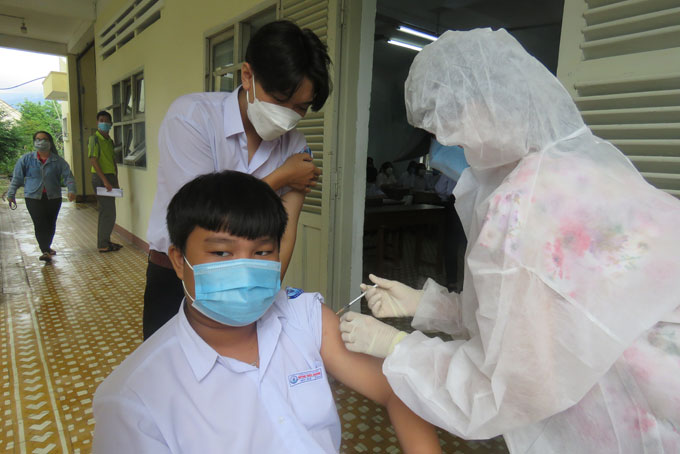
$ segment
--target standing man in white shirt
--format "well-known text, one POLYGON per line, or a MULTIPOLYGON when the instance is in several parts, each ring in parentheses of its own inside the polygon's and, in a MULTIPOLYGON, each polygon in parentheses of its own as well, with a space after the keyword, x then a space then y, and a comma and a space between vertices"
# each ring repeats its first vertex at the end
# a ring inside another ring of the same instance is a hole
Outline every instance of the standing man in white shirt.
POLYGON ((330 62, 326 47, 310 29, 301 29, 290 21, 277 21, 264 26, 251 38, 241 70, 242 85, 231 93, 195 93, 180 97, 169 108, 159 131, 159 148, 158 185, 147 233, 150 250, 144 301, 143 330, 145 340, 178 312, 184 292, 167 255, 169 239, 165 217, 168 203, 181 186, 199 175, 228 169, 250 174, 268 183, 280 196, 288 214, 288 224, 281 242, 281 274, 283 278, 293 252, 299 215, 306 192, 315 185, 321 170, 314 165, 304 135, 293 128, 308 110, 318 111, 323 107, 331 88, 328 70, 330 62))

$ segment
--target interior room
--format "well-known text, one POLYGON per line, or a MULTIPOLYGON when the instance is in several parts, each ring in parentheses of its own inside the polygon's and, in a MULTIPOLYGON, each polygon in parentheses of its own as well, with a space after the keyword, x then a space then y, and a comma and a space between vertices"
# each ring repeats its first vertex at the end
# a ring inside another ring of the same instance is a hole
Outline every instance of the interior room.
MULTIPOLYGON (((377 0, 367 156, 378 171, 378 186, 381 181, 380 169, 385 162, 393 163, 393 174, 397 184, 386 189, 381 196, 370 189, 376 186, 367 181, 363 281, 367 282, 369 272, 420 288, 429 276, 452 290, 462 289, 462 261, 465 247, 464 238, 445 244, 452 223, 452 201, 447 209, 448 194, 437 194, 435 184, 439 173, 429 167, 428 152, 431 138, 423 131, 409 126, 404 103, 404 86, 410 66, 419 49, 446 31, 489 27, 493 29, 506 28, 535 57, 555 75, 557 67, 564 0, 520 0, 512 3, 503 0, 423 0, 418 2, 408 0, 377 0), (406 174, 410 160, 426 165, 425 187, 407 187, 409 184, 399 179, 406 174), (439 222, 448 217, 451 222, 439 222)), ((453 190, 442 185, 439 192, 453 190)), ((394 323, 403 323, 408 330, 409 320, 394 323)))

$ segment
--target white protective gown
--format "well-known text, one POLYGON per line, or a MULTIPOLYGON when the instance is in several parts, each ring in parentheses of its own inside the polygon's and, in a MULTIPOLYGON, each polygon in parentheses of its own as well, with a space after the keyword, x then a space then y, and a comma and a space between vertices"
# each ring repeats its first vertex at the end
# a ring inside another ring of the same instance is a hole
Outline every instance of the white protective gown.
POLYGON ((421 417, 463 438, 482 439, 503 434, 512 453, 680 453, 680 311, 675 311, 680 305, 680 201, 648 184, 619 149, 589 132, 570 96, 557 79, 523 49, 506 31, 448 32, 420 52, 413 62, 405 87, 408 118, 413 125, 434 133, 441 144, 462 146, 470 166, 455 187, 456 206, 468 238, 465 267, 465 286, 462 295, 451 293, 429 280, 413 323, 414 329, 447 331, 457 339, 448 343, 416 331, 405 338, 386 359, 383 370, 396 394, 421 417))

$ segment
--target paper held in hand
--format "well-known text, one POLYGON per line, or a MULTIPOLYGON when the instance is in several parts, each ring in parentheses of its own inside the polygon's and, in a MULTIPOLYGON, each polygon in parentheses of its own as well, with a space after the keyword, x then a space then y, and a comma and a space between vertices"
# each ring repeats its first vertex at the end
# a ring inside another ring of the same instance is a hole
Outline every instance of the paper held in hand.
POLYGON ((110 192, 105 189, 107 188, 103 187, 97 187, 96 190, 97 196, 123 197, 123 190, 119 188, 113 188, 110 192))

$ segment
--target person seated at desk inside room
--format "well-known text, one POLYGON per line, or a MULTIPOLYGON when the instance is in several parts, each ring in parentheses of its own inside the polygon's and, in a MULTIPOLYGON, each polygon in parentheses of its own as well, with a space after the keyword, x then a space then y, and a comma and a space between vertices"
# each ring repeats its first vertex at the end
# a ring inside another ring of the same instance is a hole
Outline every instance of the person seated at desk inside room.
POLYGON ((442 453, 434 428, 414 414, 395 396, 381 371, 382 360, 347 351, 340 336, 338 316, 324 303, 321 294, 280 287, 280 243, 288 218, 281 199, 268 184, 248 174, 229 170, 203 175, 184 185, 173 197, 167 209, 167 224, 171 242, 169 257, 186 293, 179 312, 117 367, 98 388, 94 400, 95 429, 92 451, 99 454, 116 453, 339 453, 342 430, 327 373, 354 390, 385 406, 404 453, 442 453))
POLYGON ((388 162, 383 163, 377 176, 377 180, 376 182, 378 187, 382 189, 382 186, 397 186, 397 180, 394 174, 394 170, 393 166, 391 162, 387 161, 388 162))
POLYGON ((413 191, 425 191, 430 190, 426 176, 427 171, 426 166, 422 163, 416 164, 416 169, 415 174, 413 179, 412 188, 413 191))
POLYGON ((374 161, 372 157, 367 157, 367 168, 375 168, 374 163, 374 161))
POLYGON ((442 176, 441 172, 433 167, 431 171, 427 172, 425 176, 427 190, 430 191, 436 192, 436 187, 438 182, 442 176))
POLYGON ((375 167, 367 167, 366 174, 367 174, 366 193, 366 199, 380 199, 385 197, 385 194, 376 183, 378 171, 375 167))
POLYGON ((414 161, 410 161, 408 165, 407 169, 400 177, 398 182, 399 186, 410 189, 414 188, 413 187, 416 171, 417 163, 414 161))

